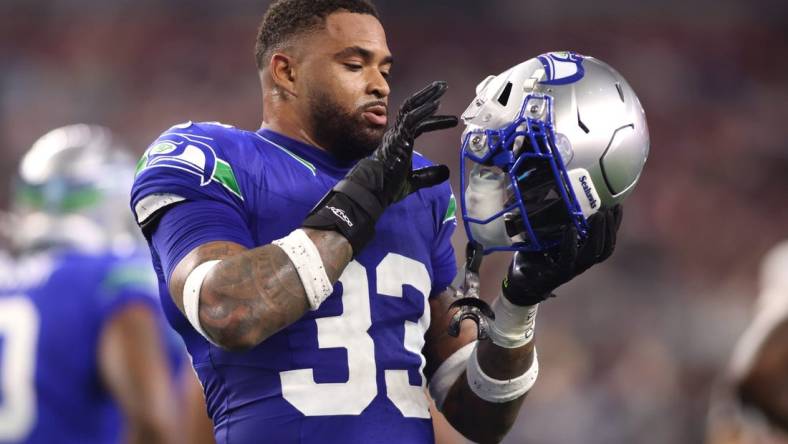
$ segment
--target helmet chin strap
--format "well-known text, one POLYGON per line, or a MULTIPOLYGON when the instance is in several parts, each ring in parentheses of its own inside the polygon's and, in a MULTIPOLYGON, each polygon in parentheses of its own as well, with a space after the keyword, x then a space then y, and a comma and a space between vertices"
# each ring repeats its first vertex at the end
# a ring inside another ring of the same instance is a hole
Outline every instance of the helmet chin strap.
POLYGON ((469 319, 477 324, 477 336, 479 340, 489 339, 490 324, 495 318, 495 314, 488 304, 479 297, 479 272, 484 254, 484 249, 482 245, 470 240, 466 248, 466 258, 464 282, 461 288, 456 291, 456 299, 448 309, 459 308, 452 318, 449 325, 448 334, 454 337, 459 335, 462 321, 469 319))
MULTIPOLYGON (((506 189, 508 180, 508 176, 501 171, 491 168, 486 168, 477 164, 472 168, 468 178, 468 185, 463 194, 463 204, 467 209, 468 215, 476 219, 485 220, 493 216, 502 209, 507 199, 506 189)), ((497 218, 487 224, 474 224, 470 226, 474 240, 483 246, 506 245, 512 245, 512 240, 506 233, 503 218, 497 218)))

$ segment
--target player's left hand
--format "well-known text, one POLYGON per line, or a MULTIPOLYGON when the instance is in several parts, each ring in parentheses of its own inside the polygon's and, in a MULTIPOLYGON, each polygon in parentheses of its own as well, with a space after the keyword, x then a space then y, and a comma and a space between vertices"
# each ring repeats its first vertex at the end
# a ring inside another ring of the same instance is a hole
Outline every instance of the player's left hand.
POLYGON ((617 233, 623 217, 623 209, 620 205, 604 210, 590 217, 588 237, 578 244, 577 232, 573 224, 566 229, 559 245, 543 252, 516 252, 502 286, 503 295, 514 304, 522 306, 535 305, 552 296, 554 290, 596 264, 602 262, 612 255, 615 248, 617 233))

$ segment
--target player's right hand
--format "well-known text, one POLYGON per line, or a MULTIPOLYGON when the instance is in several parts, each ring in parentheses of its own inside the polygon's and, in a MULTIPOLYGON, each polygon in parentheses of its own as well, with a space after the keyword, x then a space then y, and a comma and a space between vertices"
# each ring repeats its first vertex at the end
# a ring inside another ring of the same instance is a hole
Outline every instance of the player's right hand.
MULTIPOLYGON (((384 169, 382 186, 378 191, 378 196, 385 207, 401 200, 422 188, 433 186, 443 182, 449 178, 449 169, 444 165, 433 166, 413 171, 412 166, 413 145, 416 138, 426 132, 455 127, 459 123, 456 116, 433 116, 439 106, 439 100, 448 88, 447 82, 436 81, 408 98, 401 107, 395 125, 387 131, 380 146, 372 155, 370 159, 364 159, 356 166, 355 170, 365 169, 369 167, 377 169, 375 164, 379 163, 384 169)), ((346 179, 355 182, 364 174, 355 174, 352 170, 346 179)))
POLYGON ((321 201, 309 214, 304 223, 304 227, 339 231, 346 237, 353 248, 355 257, 374 236, 375 223, 386 208, 420 189, 436 185, 448 179, 450 170, 444 165, 433 166, 413 171, 412 166, 413 145, 416 138, 425 132, 455 127, 459 123, 456 116, 435 116, 441 98, 447 89, 446 82, 436 81, 407 99, 400 109, 395 123, 385 134, 380 146, 367 158, 361 160, 321 201))
POLYGON ((578 243, 576 230, 572 224, 565 231, 560 244, 544 252, 516 252, 502 286, 502 295, 515 305, 526 306, 534 305, 552 296, 552 292, 559 286, 567 282, 596 264, 602 262, 612 255, 615 248, 617 233, 623 217, 623 209, 620 204, 609 209, 603 210, 589 218, 589 233, 586 239, 578 243))

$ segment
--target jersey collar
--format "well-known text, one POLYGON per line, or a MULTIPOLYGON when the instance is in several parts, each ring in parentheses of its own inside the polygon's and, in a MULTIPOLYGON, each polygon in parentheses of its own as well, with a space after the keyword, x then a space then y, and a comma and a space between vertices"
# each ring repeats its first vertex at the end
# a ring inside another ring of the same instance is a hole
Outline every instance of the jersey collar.
POLYGON ((344 175, 359 161, 357 160, 347 161, 339 160, 330 153, 326 151, 316 147, 291 138, 269 129, 264 128, 257 131, 257 134, 271 142, 290 151, 305 160, 318 166, 320 170, 330 174, 333 173, 344 175))

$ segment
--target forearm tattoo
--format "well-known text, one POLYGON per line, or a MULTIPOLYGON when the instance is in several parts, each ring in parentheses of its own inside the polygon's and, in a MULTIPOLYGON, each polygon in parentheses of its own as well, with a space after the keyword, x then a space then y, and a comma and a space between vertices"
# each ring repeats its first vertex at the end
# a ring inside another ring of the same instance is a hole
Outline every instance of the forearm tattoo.
MULTIPOLYGON (((208 275, 201 290, 199 312, 201 325, 207 334, 218 344, 230 349, 243 349, 253 347, 280 330, 298 320, 309 308, 305 291, 296 269, 286 254, 278 246, 268 245, 248 250, 236 244, 224 243, 210 243, 198 248, 199 258, 195 258, 195 263, 216 259, 223 259, 208 275)), ((336 282, 352 256, 352 250, 345 237, 333 231, 305 230, 319 251, 327 274, 332 283, 336 282)))

